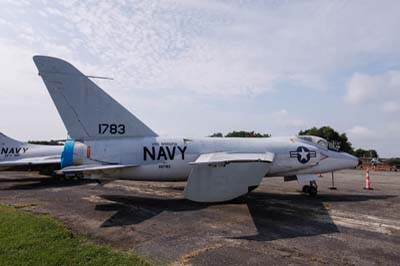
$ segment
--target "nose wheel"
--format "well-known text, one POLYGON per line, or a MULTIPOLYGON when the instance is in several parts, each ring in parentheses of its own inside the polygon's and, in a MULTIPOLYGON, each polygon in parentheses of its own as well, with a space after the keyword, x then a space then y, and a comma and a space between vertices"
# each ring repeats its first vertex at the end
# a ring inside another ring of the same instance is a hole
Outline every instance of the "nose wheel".
POLYGON ((316 197, 318 192, 318 188, 317 184, 315 180, 311 181, 310 180, 310 185, 304 185, 302 189, 303 192, 308 194, 312 197, 316 197))

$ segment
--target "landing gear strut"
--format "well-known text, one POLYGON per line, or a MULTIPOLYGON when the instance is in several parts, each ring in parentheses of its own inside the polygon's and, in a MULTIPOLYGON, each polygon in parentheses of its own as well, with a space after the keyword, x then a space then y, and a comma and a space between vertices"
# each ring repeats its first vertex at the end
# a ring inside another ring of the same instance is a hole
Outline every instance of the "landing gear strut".
POLYGON ((304 185, 302 189, 303 192, 308 194, 313 197, 316 197, 318 191, 318 187, 316 181, 314 180, 312 181, 310 181, 310 185, 304 185))

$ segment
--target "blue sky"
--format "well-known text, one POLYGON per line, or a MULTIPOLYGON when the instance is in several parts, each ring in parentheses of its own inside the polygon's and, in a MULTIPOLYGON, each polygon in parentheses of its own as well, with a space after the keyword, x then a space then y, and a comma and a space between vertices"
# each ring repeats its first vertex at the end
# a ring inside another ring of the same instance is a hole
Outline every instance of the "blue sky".
POLYGON ((226 133, 232 130, 254 130, 271 134, 275 136, 296 134, 299 130, 313 126, 330 125, 342 132, 346 132, 355 147, 374 148, 383 156, 399 156, 400 114, 400 36, 399 1, 349 1, 341 0, 319 1, 253 1, 249 0, 227 1, 189 0, 135 1, 13 1, 0 0, 0 71, 0 93, 1 131, 13 137, 24 140, 33 139, 65 138, 66 131, 32 61, 32 55, 39 54, 60 57, 71 62, 86 74, 113 77, 113 81, 95 80, 99 85, 161 135, 201 137, 219 131, 226 133))

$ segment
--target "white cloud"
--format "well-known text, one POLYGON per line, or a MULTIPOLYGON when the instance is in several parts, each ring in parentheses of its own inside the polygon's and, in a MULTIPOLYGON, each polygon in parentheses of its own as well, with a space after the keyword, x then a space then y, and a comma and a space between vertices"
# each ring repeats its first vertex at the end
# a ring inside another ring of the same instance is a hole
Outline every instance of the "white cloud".
POLYGON ((388 101, 383 104, 382 110, 387 113, 395 113, 400 111, 400 107, 399 102, 392 101, 388 101))
POLYGON ((397 140, 400 135, 400 122, 385 122, 385 127, 381 127, 375 123, 371 123, 369 127, 361 126, 356 126, 346 131, 349 138, 355 148, 373 149, 377 150, 380 157, 399 157, 398 149, 399 149, 397 140))
MULTIPOLYGON (((15 29, 26 41, 43 47, 42 51, 47 51, 46 46, 55 45, 63 50, 52 49, 55 56, 67 55, 100 66, 117 80, 123 80, 125 84, 134 84, 136 88, 149 89, 178 89, 208 95, 256 95, 277 89, 277 83, 285 81, 300 87, 325 90, 330 87, 329 81, 338 69, 344 71, 353 67, 367 65, 378 56, 390 55, 394 57, 399 55, 400 38, 396 35, 398 24, 396 8, 371 1, 361 4, 354 2, 332 1, 308 3, 300 1, 292 2, 204 1, 135 1, 127 2, 69 1, 59 5, 49 1, 43 8, 39 4, 40 14, 31 13, 35 20, 15 23, 15 29), (30 30, 26 33, 27 25, 33 25, 34 33, 30 30), (360 25, 353 21, 364 21, 360 25)), ((32 7, 20 7, 18 12, 31 12, 32 7)))
POLYGON ((0 39, 0 69, 4 75, 1 76, 0 89, 1 93, 0 95, 1 131, 10 136, 21 140, 38 139, 64 138, 66 135, 64 127, 52 102, 50 97, 45 88, 43 83, 38 75, 32 60, 32 56, 36 53, 31 49, 19 47, 18 44, 0 39))
POLYGON ((282 110, 275 112, 272 113, 272 117, 276 125, 282 128, 284 128, 288 129, 292 131, 296 131, 296 133, 306 125, 306 123, 301 119, 289 114, 289 113, 286 109, 282 109, 282 110))
POLYGON ((30 99, 37 98, 37 92, 30 90, 26 90, 26 87, 32 87, 39 84, 41 85, 40 82, 35 75, 31 75, 34 73, 34 67, 32 63, 32 57, 33 51, 30 49, 20 47, 14 43, 0 38, 0 53, 2 60, 0 60, 0 69, 3 74, 1 77, 0 88, 1 94, 0 99, 3 101, 9 101, 11 98, 16 96, 22 99, 26 97, 30 99))
POLYGON ((397 108, 397 104, 389 100, 400 96, 400 71, 389 71, 381 74, 372 75, 356 73, 351 77, 347 84, 347 93, 345 97, 346 102, 353 104, 359 104, 371 102, 376 104, 380 104, 386 111, 392 111, 397 108))
MULTIPOLYGON (((385 137, 390 140, 395 140, 397 144, 397 141, 396 141, 400 135, 400 123, 398 120, 394 122, 389 122, 383 132, 385 137)), ((393 145, 397 147, 398 149, 398 145, 393 145)))
POLYGON ((374 78, 367 75, 363 75, 356 72, 347 83, 347 93, 344 99, 349 103, 356 104, 361 103, 366 100, 371 99, 377 94, 379 88, 379 84, 378 80, 374 79, 374 78))
POLYGON ((361 139, 370 139, 376 135, 368 128, 363 126, 354 126, 354 127, 348 130, 347 129, 347 133, 351 139, 355 139, 357 141, 361 139))

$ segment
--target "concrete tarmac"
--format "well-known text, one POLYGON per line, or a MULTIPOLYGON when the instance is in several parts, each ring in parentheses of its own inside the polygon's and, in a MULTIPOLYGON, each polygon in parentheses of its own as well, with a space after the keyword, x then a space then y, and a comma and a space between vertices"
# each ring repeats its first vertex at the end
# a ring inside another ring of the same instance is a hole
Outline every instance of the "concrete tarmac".
POLYGON ((59 180, 49 177, 41 176, 34 172, 0 172, 0 203, 13 205, 17 207, 39 213, 46 213, 62 221, 74 232, 85 235, 97 242, 106 243, 124 250, 133 250, 140 255, 147 257, 157 265, 400 265, 400 172, 370 172, 373 190, 364 190, 364 171, 348 170, 335 173, 335 184, 338 190, 330 190, 331 174, 325 174, 319 181, 319 195, 315 198, 304 195, 296 182, 284 182, 282 177, 266 178, 255 191, 234 201, 222 204, 203 204, 191 202, 183 198, 184 182, 167 183, 153 182, 115 181, 102 185, 86 180, 59 180))

